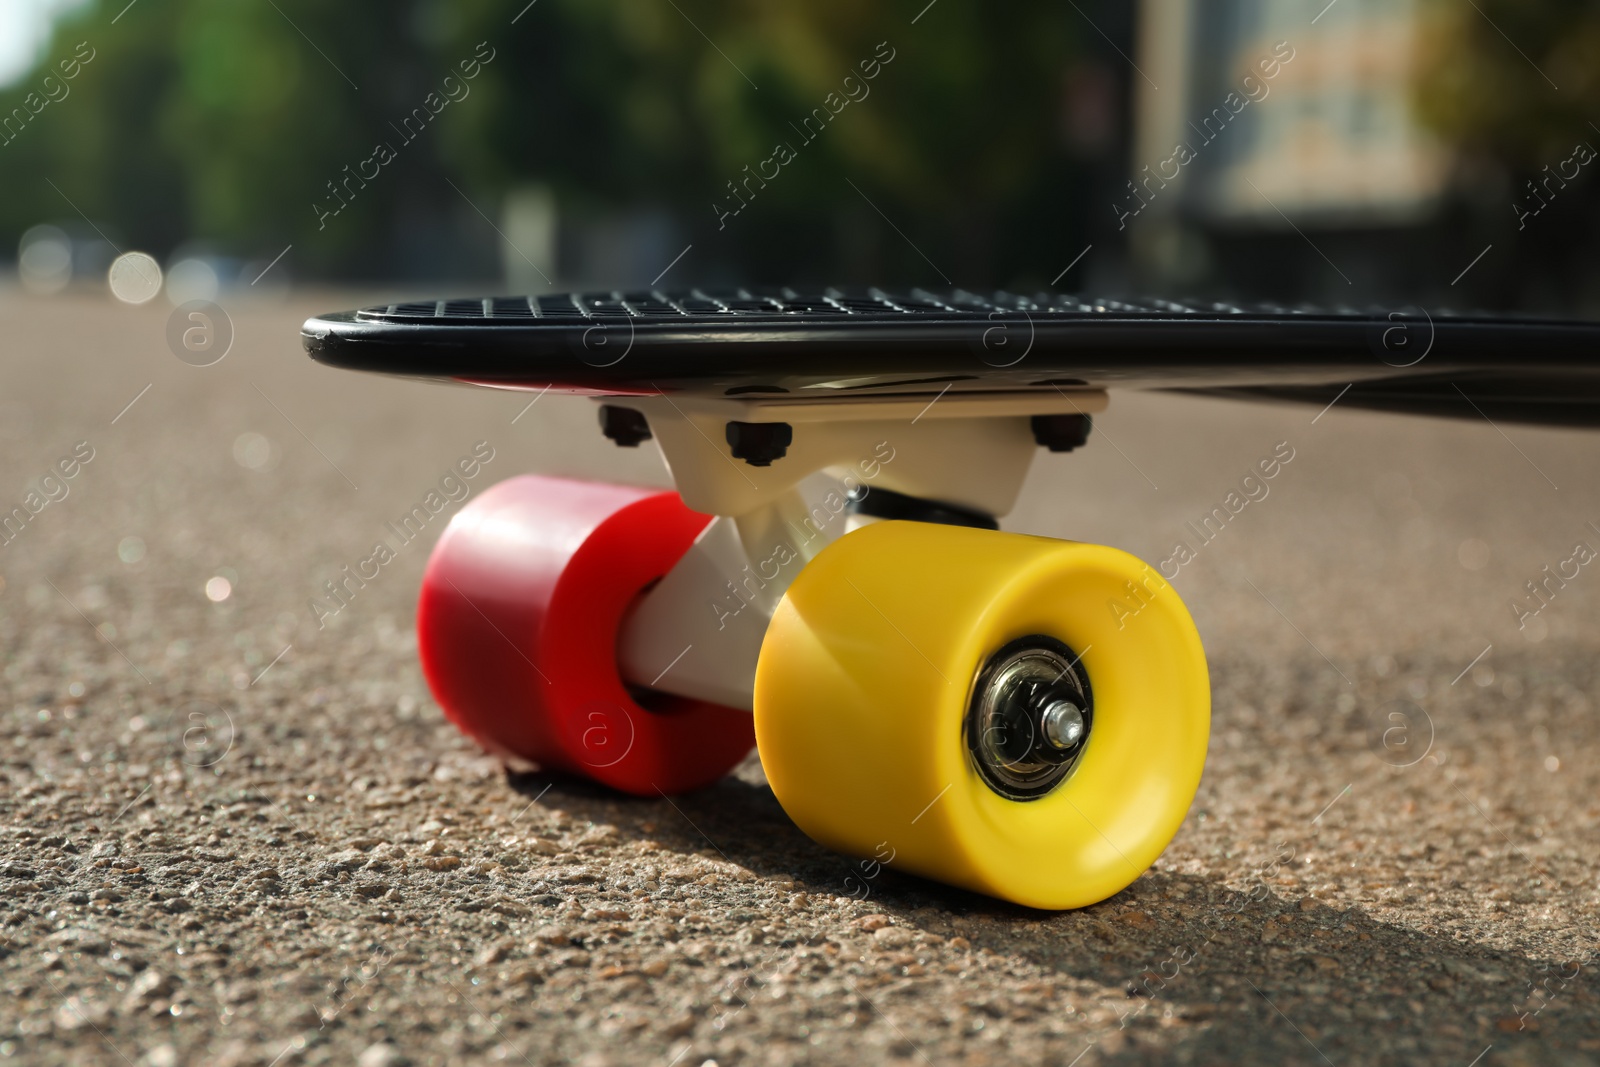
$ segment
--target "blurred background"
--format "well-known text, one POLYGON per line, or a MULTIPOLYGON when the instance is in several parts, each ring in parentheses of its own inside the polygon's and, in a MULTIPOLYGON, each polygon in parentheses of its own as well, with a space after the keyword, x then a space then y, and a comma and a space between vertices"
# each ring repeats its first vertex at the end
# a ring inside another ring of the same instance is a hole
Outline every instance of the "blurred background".
POLYGON ((1600 7, 1577 0, 1036 0, 765 3, 754 0, 345 0, 5 0, 0 6, 0 257, 15 282, 40 295, 107 283, 118 254, 139 251, 115 287, 124 298, 184 300, 312 282, 440 292, 728 283, 917 285, 1491 307, 1592 314, 1600 304, 1600 201, 1590 174, 1600 130, 1600 7))

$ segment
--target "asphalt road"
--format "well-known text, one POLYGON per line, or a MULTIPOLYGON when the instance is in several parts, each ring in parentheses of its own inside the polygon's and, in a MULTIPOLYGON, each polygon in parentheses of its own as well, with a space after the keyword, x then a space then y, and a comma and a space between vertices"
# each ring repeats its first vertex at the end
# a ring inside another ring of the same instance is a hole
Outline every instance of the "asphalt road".
POLYGON ((852 896, 851 865, 792 828, 751 762, 712 789, 674 800, 638 801, 532 775, 509 778, 443 722, 417 669, 411 610, 431 531, 327 619, 310 607, 325 581, 355 562, 479 440, 495 451, 472 490, 525 470, 665 484, 653 452, 616 450, 599 436, 590 403, 365 378, 312 366, 297 345, 301 319, 360 301, 339 293, 230 307, 237 337, 225 360, 199 369, 169 351, 167 307, 122 308, 97 295, 38 301, 0 294, 0 506, 22 505, 44 476, 43 507, 0 550, 0 936, 0 1062, 89 1065, 510 1064, 1020 1063, 1599 1064, 1600 790, 1600 568, 1582 564, 1522 626, 1512 606, 1529 581, 1600 545, 1600 434, 1120 394, 1083 453, 1040 457, 1010 528, 1118 545, 1158 564, 1259 460, 1286 442, 1295 457, 1176 578, 1211 655, 1216 715, 1207 771, 1189 818, 1157 866, 1116 898, 1078 913, 1038 914, 887 871, 852 896))

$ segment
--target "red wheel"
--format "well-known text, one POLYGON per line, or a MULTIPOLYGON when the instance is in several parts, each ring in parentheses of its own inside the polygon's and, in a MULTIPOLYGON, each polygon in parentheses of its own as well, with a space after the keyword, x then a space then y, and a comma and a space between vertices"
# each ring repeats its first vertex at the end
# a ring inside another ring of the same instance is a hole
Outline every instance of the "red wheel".
POLYGON ((548 768, 585 776, 624 791, 641 795, 688 790, 711 783, 736 765, 754 745, 753 718, 748 712, 666 694, 650 694, 642 706, 623 684, 616 662, 616 641, 625 612, 640 592, 672 568, 710 520, 686 508, 675 493, 523 475, 491 487, 457 513, 435 548, 424 576, 418 612, 419 652, 430 688, 452 722, 491 752, 514 755, 548 768))

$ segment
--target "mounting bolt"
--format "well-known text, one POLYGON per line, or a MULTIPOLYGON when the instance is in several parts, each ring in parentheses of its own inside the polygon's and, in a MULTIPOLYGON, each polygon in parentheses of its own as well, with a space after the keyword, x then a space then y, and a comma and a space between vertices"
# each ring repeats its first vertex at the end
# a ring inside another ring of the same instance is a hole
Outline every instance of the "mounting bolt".
POLYGON ((1086 443, 1092 428, 1092 417, 1086 414, 1035 415, 1030 422, 1036 443, 1054 453, 1070 452, 1086 443))
POLYGON ((751 423, 731 421, 726 424, 726 440, 735 458, 742 459, 752 466, 764 467, 785 456, 788 448, 793 440, 793 429, 788 423, 751 423))
POLYGON ((652 434, 644 414, 634 409, 611 405, 602 405, 599 409, 600 426, 604 435, 621 447, 638 447, 641 442, 652 438, 652 434))

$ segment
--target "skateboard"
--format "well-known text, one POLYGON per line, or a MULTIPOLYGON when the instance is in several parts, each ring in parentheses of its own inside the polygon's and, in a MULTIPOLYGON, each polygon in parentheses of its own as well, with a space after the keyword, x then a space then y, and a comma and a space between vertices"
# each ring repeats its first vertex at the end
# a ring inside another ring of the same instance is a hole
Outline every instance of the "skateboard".
POLYGON ((489 488, 457 512, 429 558, 418 606, 419 656, 434 696, 457 727, 510 764, 578 775, 634 795, 667 795, 711 784, 756 748, 776 799, 805 834, 846 855, 1041 909, 1079 908, 1114 895, 1151 866, 1177 832, 1199 785, 1209 737, 1210 693, 1206 659, 1189 612, 1159 569, 1115 548, 1000 532, 1036 452, 1068 453, 1086 445, 1112 390, 1139 388, 1428 414, 1586 426, 1600 425, 1600 324, 1407 308, 1315 308, 928 291, 694 291, 604 292, 400 303, 311 318, 302 329, 308 354, 329 366, 514 390, 567 392, 596 399, 600 433, 619 447, 658 446, 677 488, 674 493, 524 474, 489 488))

